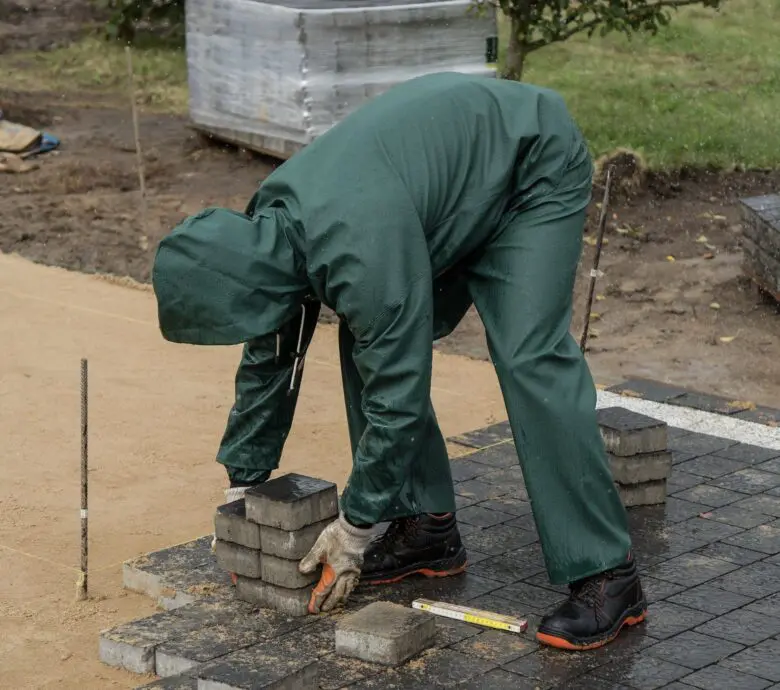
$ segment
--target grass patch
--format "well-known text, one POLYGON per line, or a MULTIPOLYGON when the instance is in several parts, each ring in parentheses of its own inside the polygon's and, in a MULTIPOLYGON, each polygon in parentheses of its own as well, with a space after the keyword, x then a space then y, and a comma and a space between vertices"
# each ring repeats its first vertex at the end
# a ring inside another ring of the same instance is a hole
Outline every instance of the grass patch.
MULTIPOLYGON (((545 48, 530 55, 525 80, 561 91, 597 156, 623 146, 640 151, 653 169, 675 169, 685 166, 780 168, 780 54, 777 28, 780 24, 779 0, 726 0, 720 13, 696 7, 683 10, 657 36, 637 35, 632 40, 619 35, 590 39, 580 36, 565 43, 545 48)), ((0 55, 0 86, 28 90, 46 89, 61 92, 109 92, 125 98, 127 81, 124 49, 93 37, 48 53, 15 53, 0 55)), ((185 55, 181 49, 159 46, 133 50, 139 100, 147 109, 183 113, 187 111, 187 76, 185 55)), ((502 46, 507 45, 507 26, 502 22, 502 46)))
MULTIPOLYGON (((0 87, 26 91, 45 90, 74 94, 81 93, 87 97, 91 91, 127 98, 128 80, 126 56, 123 46, 94 37, 90 37, 50 52, 24 52, 0 54, 0 87)), ((133 66, 138 102, 148 110, 181 113, 186 112, 188 104, 186 54, 179 48, 154 45, 133 49, 133 66)))
POLYGON ((638 35, 631 39, 619 35, 589 40, 579 36, 564 44, 550 46, 530 55, 524 79, 531 82, 561 91, 597 156, 623 145, 642 152, 652 169, 675 169, 686 165, 701 167, 780 167, 780 53, 777 28, 780 24, 780 4, 775 0, 726 0, 719 14, 699 7, 682 11, 655 37, 638 35))

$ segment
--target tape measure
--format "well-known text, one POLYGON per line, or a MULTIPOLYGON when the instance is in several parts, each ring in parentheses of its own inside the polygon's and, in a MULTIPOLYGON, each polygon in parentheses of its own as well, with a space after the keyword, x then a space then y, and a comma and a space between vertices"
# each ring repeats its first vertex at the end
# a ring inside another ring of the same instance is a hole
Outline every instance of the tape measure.
POLYGON ((465 606, 441 602, 437 602, 425 599, 417 599, 412 602, 412 608, 429 612, 433 614, 485 627, 517 633, 523 633, 527 628, 527 621, 517 617, 505 615, 465 606))

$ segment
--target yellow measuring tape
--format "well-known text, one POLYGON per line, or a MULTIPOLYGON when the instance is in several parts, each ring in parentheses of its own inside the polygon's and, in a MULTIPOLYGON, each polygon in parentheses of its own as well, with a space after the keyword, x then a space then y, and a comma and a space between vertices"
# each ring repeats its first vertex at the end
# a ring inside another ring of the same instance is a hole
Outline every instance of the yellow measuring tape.
POLYGON ((412 608, 429 612, 433 614, 482 626, 517 633, 524 632, 527 628, 527 621, 523 619, 464 606, 442 602, 437 602, 425 599, 417 599, 412 602, 412 608))

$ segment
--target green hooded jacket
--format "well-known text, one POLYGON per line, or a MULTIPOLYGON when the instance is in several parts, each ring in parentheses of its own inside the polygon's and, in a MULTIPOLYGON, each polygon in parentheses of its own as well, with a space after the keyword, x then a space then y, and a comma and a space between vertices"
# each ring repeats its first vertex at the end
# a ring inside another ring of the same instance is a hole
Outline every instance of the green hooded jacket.
POLYGON ((353 359, 363 383, 362 408, 368 425, 356 449, 351 477, 341 500, 345 513, 353 522, 374 523, 382 519, 397 496, 420 449, 421 428, 429 409, 433 340, 452 330, 470 302, 458 278, 458 269, 498 231, 507 211, 529 210, 553 188, 574 156, 583 155, 581 139, 559 94, 523 83, 452 73, 439 73, 410 80, 371 100, 278 168, 260 185, 244 213, 210 208, 184 221, 160 242, 153 271, 162 334, 169 341, 206 345, 237 344, 272 335, 300 314, 302 299, 308 295, 334 310, 355 336, 353 359), (456 305, 447 306, 450 288, 456 305), (433 308, 446 304, 450 313, 433 308))

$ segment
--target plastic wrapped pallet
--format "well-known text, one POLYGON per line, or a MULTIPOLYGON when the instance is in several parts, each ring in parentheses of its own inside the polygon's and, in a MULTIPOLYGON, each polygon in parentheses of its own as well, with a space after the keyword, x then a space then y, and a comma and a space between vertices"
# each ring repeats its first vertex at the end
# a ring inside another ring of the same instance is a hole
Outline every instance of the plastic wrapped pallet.
POLYGON ((454 71, 495 77, 496 21, 494 13, 481 16, 469 11, 471 0, 424 1, 412 4, 395 0, 372 4, 370 0, 279 0, 271 3, 254 0, 187 0, 187 47, 191 117, 196 127, 219 138, 285 159, 327 130, 361 104, 395 84, 430 72, 454 71))

